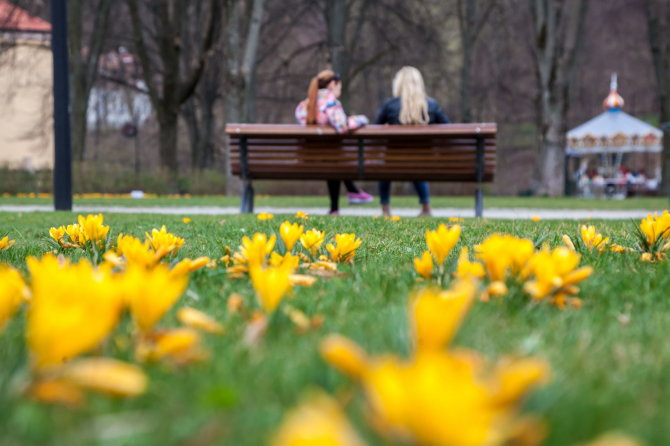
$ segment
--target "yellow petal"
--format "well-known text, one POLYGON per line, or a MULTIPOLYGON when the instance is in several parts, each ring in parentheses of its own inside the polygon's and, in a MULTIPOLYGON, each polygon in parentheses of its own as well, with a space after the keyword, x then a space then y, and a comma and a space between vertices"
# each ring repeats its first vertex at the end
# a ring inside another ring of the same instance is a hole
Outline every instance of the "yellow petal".
POLYGON ((208 315, 201 311, 190 307, 183 307, 178 310, 177 315, 177 319, 183 324, 188 327, 202 330, 203 331, 214 334, 222 334, 224 330, 222 325, 208 315))
POLYGON ((414 294, 410 300, 410 318, 416 346, 420 349, 440 349, 450 342, 468 311, 473 300, 476 287, 470 280, 457 281, 447 292, 434 289, 427 289, 414 294))
POLYGON ((285 416, 281 426, 271 442, 272 446, 364 446, 365 444, 356 433, 339 406, 333 399, 324 393, 319 392, 311 395, 302 402, 297 408, 293 409, 285 416))
POLYGON ((86 358, 66 365, 64 371, 64 377, 80 387, 102 393, 126 397, 139 395, 146 391, 148 380, 142 370, 135 365, 109 358, 86 358))
POLYGON ((360 378, 365 370, 368 361, 366 353, 356 343, 349 339, 340 335, 328 335, 321 343, 320 348, 321 355, 325 361, 335 368, 353 378, 360 378))

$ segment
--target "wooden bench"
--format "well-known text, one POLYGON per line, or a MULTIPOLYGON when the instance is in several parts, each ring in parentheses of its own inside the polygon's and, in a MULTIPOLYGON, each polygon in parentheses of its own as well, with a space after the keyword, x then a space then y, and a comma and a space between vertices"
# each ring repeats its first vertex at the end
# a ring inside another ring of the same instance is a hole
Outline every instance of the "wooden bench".
POLYGON ((337 134, 331 127, 269 124, 233 124, 226 125, 229 143, 231 170, 234 175, 240 176, 243 182, 241 213, 253 212, 254 201, 253 180, 363 180, 463 182, 477 183, 475 195, 475 215, 481 218, 483 211, 482 183, 493 181, 496 162, 496 124, 490 123, 405 126, 371 125, 346 134, 337 134))

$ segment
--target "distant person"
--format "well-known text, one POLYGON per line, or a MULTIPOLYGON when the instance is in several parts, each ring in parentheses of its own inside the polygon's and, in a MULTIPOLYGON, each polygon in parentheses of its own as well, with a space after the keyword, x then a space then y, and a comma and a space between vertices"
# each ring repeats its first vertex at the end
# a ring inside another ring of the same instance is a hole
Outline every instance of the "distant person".
MULTIPOLYGON (((307 98, 299 103, 295 111, 295 115, 298 122, 304 125, 330 125, 339 133, 345 133, 359 128, 368 124, 368 118, 363 115, 347 116, 339 100, 341 93, 342 85, 340 75, 330 70, 324 70, 312 79, 309 86, 307 98)), ((348 203, 353 204, 360 204, 372 202, 374 198, 358 187, 351 181, 343 181, 348 193, 348 203)), ((330 199, 330 215, 339 215, 340 180, 327 180, 330 199)))
MULTIPOLYGON (((434 124, 445 124, 450 122, 435 99, 427 97, 423 79, 419 70, 410 66, 405 66, 398 71, 393 80, 392 89, 393 97, 386 100, 379 111, 374 124, 409 125, 434 124)), ((430 197, 428 183, 424 181, 413 181, 421 206, 420 216, 431 216, 430 197)), ((390 215, 391 182, 382 180, 379 184, 379 190, 382 213, 386 216, 390 215)))

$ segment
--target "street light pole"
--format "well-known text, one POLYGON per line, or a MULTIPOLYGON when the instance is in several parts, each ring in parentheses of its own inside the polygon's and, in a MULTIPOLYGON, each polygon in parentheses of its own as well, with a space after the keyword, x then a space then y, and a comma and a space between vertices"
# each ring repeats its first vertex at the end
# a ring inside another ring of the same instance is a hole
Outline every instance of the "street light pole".
POLYGON ((67 31, 67 0, 51 0, 52 37, 51 42, 53 62, 53 88, 54 110, 54 134, 55 150, 53 176, 54 194, 54 209, 72 211, 72 176, 71 153, 70 118, 69 107, 69 77, 67 31))

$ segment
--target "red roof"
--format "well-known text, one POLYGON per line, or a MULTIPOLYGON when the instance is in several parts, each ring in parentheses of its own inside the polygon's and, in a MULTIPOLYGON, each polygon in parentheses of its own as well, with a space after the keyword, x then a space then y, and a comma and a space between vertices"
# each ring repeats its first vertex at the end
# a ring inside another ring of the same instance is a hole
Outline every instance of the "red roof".
POLYGON ((20 31, 49 32, 51 31, 51 24, 43 19, 30 15, 26 10, 22 9, 11 3, 5 0, 0 0, 0 29, 20 31))

